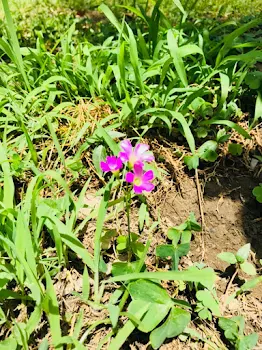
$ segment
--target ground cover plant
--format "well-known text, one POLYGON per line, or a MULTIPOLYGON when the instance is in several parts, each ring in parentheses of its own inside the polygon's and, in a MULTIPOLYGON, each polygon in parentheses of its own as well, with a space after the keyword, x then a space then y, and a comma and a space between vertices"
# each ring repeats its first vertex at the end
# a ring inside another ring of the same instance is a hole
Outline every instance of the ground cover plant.
MULTIPOLYGON (((250 197, 254 200, 255 212, 250 205, 249 212, 258 213, 261 196, 261 125, 262 109, 261 80, 262 44, 261 40, 262 20, 258 17, 248 20, 197 19, 177 0, 171 4, 176 10, 176 16, 165 16, 162 1, 130 4, 121 3, 114 7, 102 3, 93 15, 98 16, 95 24, 82 17, 75 19, 71 12, 50 20, 47 27, 42 23, 29 40, 22 32, 18 32, 7 0, 2 0, 5 21, 1 24, 0 53, 0 274, 0 349, 116 349, 135 348, 136 337, 143 346, 155 349, 180 347, 218 349, 252 349, 262 343, 259 321, 251 327, 246 309, 239 308, 236 315, 229 307, 249 298, 249 293, 261 283, 261 264, 248 243, 220 250, 217 258, 229 264, 218 270, 205 256, 206 226, 201 180, 206 181, 207 167, 213 171, 221 164, 227 167, 227 160, 235 162, 238 172, 244 172, 243 163, 252 174, 250 197), (165 202, 166 197, 161 192, 168 181, 171 193, 180 193, 174 182, 182 172, 195 179, 199 213, 184 211, 183 219, 167 220, 156 201, 165 202), (201 247, 201 258, 190 260, 190 254, 201 247)), ((220 196, 216 209, 217 214, 227 194, 220 196)), ((261 218, 257 214, 249 221, 260 226, 261 218)), ((242 186, 229 190, 230 195, 242 186)), ((260 303, 255 314, 259 318, 260 303)), ((242 203, 248 203, 241 194, 242 203)))

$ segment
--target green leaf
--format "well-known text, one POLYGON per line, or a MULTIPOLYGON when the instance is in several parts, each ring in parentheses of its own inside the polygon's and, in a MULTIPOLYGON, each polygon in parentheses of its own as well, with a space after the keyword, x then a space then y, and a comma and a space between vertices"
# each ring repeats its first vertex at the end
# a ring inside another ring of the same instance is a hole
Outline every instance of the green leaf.
POLYGON ((83 276, 82 293, 82 297, 84 301, 88 301, 90 293, 90 283, 88 271, 85 265, 84 270, 83 276))
POLYGON ((110 248, 110 245, 112 238, 117 236, 117 231, 114 229, 110 229, 112 230, 106 230, 103 234, 101 238, 101 249, 106 250, 110 248))
POLYGON ((201 226, 196 220, 195 216, 193 212, 191 212, 189 216, 189 217, 186 222, 187 226, 187 229, 194 231, 196 231, 200 232, 202 228, 201 227, 201 226))
POLYGON ((170 53, 171 57, 172 55, 174 65, 176 69, 178 75, 184 87, 187 87, 188 85, 187 77, 185 68, 184 63, 180 54, 177 42, 177 38, 174 37, 174 33, 170 28, 167 33, 167 38, 168 46, 170 53))
POLYGON ((249 275, 256 275, 256 270, 253 264, 250 263, 246 261, 244 261, 244 262, 240 264, 240 267, 242 271, 249 275))
POLYGON ((259 339, 259 335, 257 333, 253 333, 239 339, 237 343, 237 350, 250 350, 256 347, 257 343, 259 339))
POLYGON ((236 254, 236 259, 239 261, 237 262, 243 263, 246 259, 247 261, 250 252, 251 246, 249 242, 248 244, 247 244, 240 248, 236 254))
POLYGON ((248 139, 251 139, 251 137, 248 133, 247 131, 237 124, 229 120, 222 120, 212 119, 210 120, 204 121, 204 122, 200 124, 205 125, 213 125, 211 124, 220 125, 225 125, 229 127, 234 129, 235 130, 241 135, 248 139))
POLYGON ((218 302, 213 295, 211 291, 205 290, 201 290, 196 293, 196 296, 199 301, 203 303, 202 304, 210 310, 214 316, 220 316, 219 304, 218 302))
POLYGON ((147 311, 139 325, 138 329, 143 332, 149 332, 152 330, 164 319, 173 303, 166 290, 159 285, 150 281, 144 280, 138 280, 129 284, 128 289, 131 296, 133 300, 140 300, 151 303, 147 311))
POLYGON ((196 169, 198 168, 199 164, 199 159, 198 155, 194 154, 196 155, 190 156, 186 156, 184 157, 184 161, 187 166, 189 170, 196 169))
MULTIPOLYGON (((136 327, 136 325, 132 320, 128 320, 123 327, 117 333, 116 337, 112 339, 112 340, 108 348, 108 350, 117 350, 122 349, 122 346, 126 340, 136 327)), ((129 304, 128 311, 128 312, 132 315, 138 320, 140 320, 148 309, 148 308, 150 304, 146 302, 139 300, 134 300, 129 304)))
POLYGON ((167 232, 167 235, 170 240, 172 240, 173 245, 179 244, 177 243, 179 242, 181 235, 181 231, 176 228, 169 228, 167 232))
POLYGON ((219 254, 218 253, 217 257, 222 260, 228 263, 229 264, 236 264, 237 262, 237 260, 234 254, 230 252, 223 252, 219 254))
POLYGON ((205 268, 199 271, 197 268, 189 268, 191 269, 180 271, 174 271, 156 272, 152 272, 132 273, 115 277, 113 277, 103 281, 103 283, 122 282, 139 279, 145 279, 166 280, 183 281, 200 283, 204 286, 211 289, 216 279, 216 275, 213 269, 209 268, 205 268))
POLYGON ((0 341, 0 350, 16 350, 18 345, 16 340, 15 340, 13 336, 11 336, 6 339, 2 341, 0 341))
POLYGON ((190 321, 191 317, 190 318, 190 313, 184 310, 177 307, 176 307, 171 310, 171 311, 167 319, 164 324, 152 331, 150 335, 150 341, 153 348, 154 349, 158 349, 162 345, 166 338, 172 338, 177 336, 182 333, 190 321))
POLYGON ((114 329, 117 325, 118 320, 120 312, 120 310, 118 306, 111 304, 108 305, 109 316, 113 327, 114 329))
POLYGON ((218 156, 216 152, 217 147, 217 143, 216 141, 208 140, 210 141, 206 141, 203 145, 202 144, 199 148, 197 152, 198 156, 202 159, 206 161, 214 162, 217 158, 218 156))
MULTIPOLYGON (((49 273, 45 267, 46 287, 46 294, 44 303, 45 307, 44 308, 49 322, 51 335, 52 337, 52 341, 54 345, 58 344, 62 336, 60 324, 60 320, 59 305, 56 296, 54 287, 49 273)), ((62 349, 62 346, 58 346, 55 348, 59 349, 62 349)))
POLYGON ((262 282, 262 276, 258 277, 257 277, 250 280, 244 283, 237 292, 236 295, 240 295, 242 293, 246 291, 248 291, 254 288, 260 283, 262 282))
POLYGON ((257 121, 262 117, 262 95, 260 91, 259 90, 256 100, 255 111, 254 115, 254 119, 251 125, 251 129, 257 121))
POLYGON ((262 184, 259 184, 261 185, 255 187, 252 192, 254 196, 255 196, 257 201, 260 203, 262 203, 262 184))
POLYGON ((205 307, 199 311, 198 314, 200 318, 205 320, 207 319, 211 321, 212 321, 212 315, 210 311, 209 312, 208 308, 205 307))
POLYGON ((112 264, 112 275, 115 276, 119 276, 128 274, 133 273, 135 272, 138 265, 139 265, 139 261, 136 261, 132 262, 116 262, 112 264))
POLYGON ((106 156, 106 151, 104 146, 102 145, 98 145, 93 151, 92 157, 93 163, 97 172, 101 177, 102 175, 102 171, 100 166, 100 162, 105 160, 106 156))
POLYGON ((198 138, 205 138, 208 134, 208 129, 204 127, 200 127, 196 129, 196 131, 198 138))
POLYGON ((152 282, 147 280, 141 279, 134 282, 131 282, 128 287, 129 292, 133 300, 143 300, 152 303, 167 304, 172 305, 171 299, 168 294, 167 291, 158 284, 152 282))
POLYGON ((222 317, 220 317, 218 323, 219 327, 224 330, 225 337, 229 340, 231 341, 235 341, 238 335, 238 326, 236 322, 231 319, 222 317))
POLYGON ((164 259, 171 257, 172 258, 174 254, 174 250, 175 250, 173 246, 169 244, 165 245, 160 245, 156 247, 156 256, 161 258, 164 259))
POLYGON ((149 215, 147 205, 146 203, 141 203, 141 207, 140 205, 138 216, 139 214, 139 230, 142 231, 144 226, 144 224, 147 220, 148 222, 149 215))
POLYGON ((235 156, 240 156, 242 154, 243 150, 241 145, 239 144, 234 143, 230 143, 228 146, 228 149, 229 153, 230 153, 235 156))

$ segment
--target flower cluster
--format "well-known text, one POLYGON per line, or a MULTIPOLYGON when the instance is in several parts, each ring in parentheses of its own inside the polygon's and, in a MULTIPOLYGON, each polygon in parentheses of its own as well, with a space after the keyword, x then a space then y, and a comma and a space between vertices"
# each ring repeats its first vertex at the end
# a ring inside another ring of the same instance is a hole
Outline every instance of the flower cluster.
POLYGON ((123 167, 123 163, 127 163, 128 167, 131 171, 127 172, 125 176, 126 182, 133 184, 133 189, 136 194, 141 194, 143 191, 150 192, 154 189, 154 184, 151 182, 154 178, 154 174, 152 170, 144 171, 145 162, 150 162, 154 160, 154 156, 149 150, 149 146, 145 144, 139 143, 133 148, 130 140, 123 140, 120 144, 121 151, 118 156, 110 156, 106 157, 106 160, 101 162, 100 166, 103 172, 112 172, 116 177, 119 173, 119 172, 123 167))

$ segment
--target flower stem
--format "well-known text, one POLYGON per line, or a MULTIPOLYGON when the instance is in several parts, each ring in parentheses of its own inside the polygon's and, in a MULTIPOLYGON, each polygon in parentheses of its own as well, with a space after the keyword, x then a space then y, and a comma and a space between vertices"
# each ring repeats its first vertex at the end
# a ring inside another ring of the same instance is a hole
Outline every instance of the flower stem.
POLYGON ((128 260, 130 263, 130 261, 132 257, 131 237, 130 217, 131 197, 131 192, 129 189, 126 195, 126 213, 127 217, 128 233, 127 247, 128 251, 128 260))

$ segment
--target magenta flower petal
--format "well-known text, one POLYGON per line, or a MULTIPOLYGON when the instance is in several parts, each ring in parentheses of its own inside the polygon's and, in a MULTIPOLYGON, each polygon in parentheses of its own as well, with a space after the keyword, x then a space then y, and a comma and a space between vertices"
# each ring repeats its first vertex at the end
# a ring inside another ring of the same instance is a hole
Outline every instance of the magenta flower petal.
POLYGON ((154 188, 155 187, 153 183, 149 182, 145 182, 139 187, 143 188, 141 189, 148 192, 151 192, 154 188))
POLYGON ((111 171, 112 170, 116 170, 117 166, 117 158, 114 156, 107 156, 106 161, 111 171))
POLYGON ((122 168, 123 164, 121 159, 117 158, 116 163, 118 169, 120 170, 122 168))
POLYGON ((135 185, 134 184, 133 189, 136 194, 142 194, 143 190, 143 188, 144 187, 135 185))
POLYGON ((134 182, 134 178, 135 176, 132 172, 128 172, 126 175, 126 181, 130 183, 134 182))
POLYGON ((132 145, 130 141, 131 140, 123 140, 120 144, 121 149, 128 155, 130 155, 132 152, 132 145))
POLYGON ((102 161, 101 163, 100 161, 100 167, 103 172, 107 172, 111 170, 110 169, 107 163, 102 161))
POLYGON ((134 165, 134 171, 135 177, 140 178, 142 179, 143 171, 143 165, 141 163, 137 163, 135 164, 134 165))
POLYGON ((146 171, 143 175, 142 178, 142 182, 146 182, 150 181, 154 179, 154 174, 152 170, 148 170, 150 171, 146 171))
POLYGON ((140 143, 136 145, 134 151, 135 155, 139 158, 143 155, 142 154, 149 150, 149 146, 146 144, 142 144, 140 143))
POLYGON ((154 161, 154 157, 152 153, 151 152, 147 152, 147 153, 142 154, 140 157, 141 160, 146 162, 150 162, 154 161))
POLYGON ((127 153, 125 152, 119 152, 118 158, 119 157, 120 158, 122 162, 127 162, 129 159, 129 157, 127 153))
POLYGON ((114 156, 107 156, 105 162, 101 162, 100 165, 102 171, 106 172, 110 171, 115 174, 121 169, 123 165, 122 161, 118 158, 114 156))

